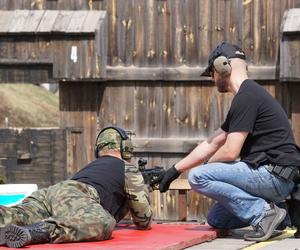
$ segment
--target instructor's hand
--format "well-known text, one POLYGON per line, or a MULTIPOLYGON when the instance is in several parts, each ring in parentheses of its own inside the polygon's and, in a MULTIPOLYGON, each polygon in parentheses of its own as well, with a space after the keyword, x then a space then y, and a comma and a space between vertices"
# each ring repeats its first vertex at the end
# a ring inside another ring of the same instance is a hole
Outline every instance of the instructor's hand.
POLYGON ((159 187, 160 192, 162 193, 167 191, 168 190, 171 183, 173 181, 179 177, 180 175, 180 174, 177 169, 173 166, 164 172, 162 176, 160 176, 159 187))

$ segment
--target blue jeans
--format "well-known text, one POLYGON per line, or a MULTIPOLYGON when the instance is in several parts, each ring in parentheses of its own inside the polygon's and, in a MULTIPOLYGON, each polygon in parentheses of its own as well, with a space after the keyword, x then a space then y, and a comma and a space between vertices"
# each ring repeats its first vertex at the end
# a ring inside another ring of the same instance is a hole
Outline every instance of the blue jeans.
POLYGON ((250 225, 255 226, 264 216, 267 205, 267 203, 272 201, 276 203, 283 201, 291 192, 295 184, 291 181, 287 181, 269 172, 264 166, 254 169, 243 162, 235 162, 231 163, 212 163, 196 167, 190 170, 188 178, 191 186, 193 190, 213 199, 219 202, 213 206, 212 210, 209 214, 208 221, 212 226, 220 228, 238 228, 250 225))

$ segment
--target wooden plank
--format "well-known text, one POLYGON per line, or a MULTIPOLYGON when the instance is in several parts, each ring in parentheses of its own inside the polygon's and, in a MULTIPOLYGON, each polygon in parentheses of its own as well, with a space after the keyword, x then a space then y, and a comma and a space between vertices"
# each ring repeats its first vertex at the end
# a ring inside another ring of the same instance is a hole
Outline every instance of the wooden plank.
MULTIPOLYGON (((119 4, 119 7, 122 9, 118 11, 119 19, 121 24, 119 26, 119 33, 118 45, 119 49, 118 54, 120 62, 118 62, 122 65, 131 65, 132 63, 132 53, 134 44, 133 35, 133 24, 132 17, 134 8, 133 5, 133 0, 129 0, 127 4, 123 6, 119 4)), ((150 22, 148 26, 151 26, 150 22)), ((149 2, 151 1, 147 1, 146 4, 149 2)))
POLYGON ((133 60, 135 43, 135 33, 134 22, 133 24, 135 10, 134 7, 135 1, 133 0, 131 0, 128 5, 128 11, 126 23, 126 29, 125 34, 126 32, 125 45, 125 52, 124 64, 127 65, 131 65, 133 64, 133 60))
POLYGON ((98 115, 98 124, 97 131, 99 131, 106 126, 107 122, 109 124, 111 124, 109 109, 110 103, 110 93, 111 87, 110 89, 109 84, 105 84, 107 85, 101 87, 97 97, 97 100, 99 104, 98 115))
MULTIPOLYGON (((158 54, 158 63, 165 66, 169 65, 170 61, 170 52, 171 54, 170 47, 170 25, 169 5, 168 1, 160 1, 158 2, 158 6, 157 23, 158 21, 157 30, 157 36, 158 44, 157 48, 158 54)), ((145 39, 147 39, 146 36, 145 39)))
MULTIPOLYGON (((66 31, 68 33, 81 33, 82 31, 82 27, 84 23, 86 17, 88 13, 87 11, 75 11, 69 23, 68 27, 66 31)), ((97 19, 94 21, 97 22, 97 19)))
MULTIPOLYGON (((179 220, 179 205, 178 207, 179 192, 175 190, 171 190, 160 196, 162 200, 161 203, 161 214, 163 219, 172 220, 179 220)), ((182 156, 183 155, 179 154, 167 153, 169 154, 162 154, 162 166, 166 166, 166 169, 170 167, 175 163, 179 161, 182 157, 182 156)), ((185 178, 185 173, 180 176, 180 178, 185 178)))
POLYGON ((41 20, 37 29, 37 32, 42 33, 49 33, 51 32, 56 19, 59 13, 59 11, 58 11, 49 10, 45 11, 43 16, 41 20))
POLYGON ((48 82, 52 82, 51 77, 51 67, 43 67, 39 66, 31 67, 32 66, 26 67, 22 66, 18 67, 18 66, 14 67, 10 66, 1 66, 0 64, 0 82, 3 83, 25 83, 23 82, 29 83, 27 82, 35 83, 48 82))
POLYGON ((177 198, 178 210, 178 219, 181 221, 186 221, 187 219, 188 214, 187 209, 188 211, 187 193, 187 190, 180 190, 179 189, 177 198))
POLYGON ((153 152, 166 153, 188 153, 192 151, 197 145, 200 142, 204 140, 202 139, 180 138, 138 138, 133 137, 133 142, 136 147, 135 148, 135 152, 148 152, 155 153, 153 152))
POLYGON ((187 134, 190 128, 189 123, 190 119, 189 114, 190 116, 190 111, 187 106, 186 104, 187 104, 188 99, 186 99, 186 95, 189 95, 190 84, 188 82, 187 84, 187 88, 183 86, 185 84, 181 82, 177 82, 175 86, 176 86, 174 97, 174 108, 173 119, 174 127, 172 132, 173 136, 179 134, 183 137, 187 137, 187 134))
POLYGON ((143 137, 147 137, 148 135, 148 127, 144 125, 149 123, 148 122, 149 117, 146 115, 148 112, 148 91, 147 84, 143 82, 140 82, 136 84, 135 91, 135 106, 134 113, 135 111, 134 117, 135 115, 134 127, 136 131, 136 136, 143 137))
MULTIPOLYGON (((135 82, 128 82, 126 86, 120 85, 122 86, 122 90, 120 94, 120 96, 123 100, 122 108, 123 106, 124 110, 121 113, 122 120, 120 125, 126 129, 127 129, 134 132, 135 129, 134 122, 136 120, 135 113, 134 108, 135 110, 135 82)), ((131 137, 134 138, 135 136, 131 137)))
POLYGON ((0 61, 0 65, 4 65, 8 66, 13 65, 46 65, 53 64, 51 63, 53 62, 48 59, 31 59, 27 60, 21 59, 16 59, 12 58, 12 59, 1 58, 0 61))
POLYGON ((15 10, 13 14, 13 19, 11 21, 9 25, 8 32, 11 33, 22 32, 23 26, 24 23, 30 14, 30 11, 28 10, 15 10))
POLYGON ((161 113, 162 105, 162 91, 160 91, 162 87, 162 82, 158 82, 148 87, 147 106, 148 106, 147 110, 148 122, 146 126, 148 127, 148 134, 152 137, 161 137, 162 133, 160 124, 162 124, 162 111, 161 113))
POLYGON ((252 65, 248 66, 248 73, 250 77, 250 78, 258 80, 274 80, 278 79, 277 66, 257 66, 252 65))
POLYGON ((290 9, 286 11, 285 16, 286 14, 286 17, 283 24, 282 31, 283 33, 287 33, 291 34, 296 33, 300 33, 300 8, 293 8, 295 9, 290 9))
POLYGON ((102 20, 106 18, 106 12, 104 11, 88 11, 85 19, 81 27, 81 30, 82 32, 91 33, 95 32, 99 27, 97 26, 101 25, 100 19, 101 20, 102 20))
POLYGON ((225 34, 224 29, 225 21, 226 17, 225 12, 225 0, 213 0, 211 1, 210 2, 211 14, 210 19, 211 17, 211 26, 210 28, 212 32, 211 36, 211 40, 212 46, 213 48, 217 46, 220 42, 224 41, 225 36, 223 35, 225 34))
POLYGON ((14 12, 8 11, 0 11, 0 33, 7 33, 9 29, 10 23, 11 25, 11 20, 14 18, 13 13, 14 12))
POLYGON ((187 179, 178 179, 174 180, 171 184, 169 188, 169 190, 191 190, 191 187, 187 179))
POLYGON ((289 37, 283 37, 283 38, 280 45, 280 54, 281 58, 280 65, 280 80, 283 81, 296 81, 296 82, 300 80, 300 70, 299 72, 300 64, 299 54, 300 50, 300 44, 298 39, 297 38, 293 38, 289 37))
MULTIPOLYGON (((119 66, 115 67, 107 66, 107 80, 161 80, 184 81, 208 81, 212 80, 208 77, 201 77, 200 74, 204 71, 205 67, 189 67, 185 66, 173 67, 135 67, 133 66, 129 67, 125 67, 119 66)), ((262 80, 274 80, 278 78, 276 66, 258 66, 251 65, 248 67, 249 75, 252 79, 262 80)))
MULTIPOLYGON (((0 159, 5 159, 3 160, 10 158, 16 157, 16 142, 10 141, 11 142, 1 143, 0 144, 0 159)), ((1 138, 2 140, 2 135, 1 138)))
POLYGON ((267 39, 268 32, 268 28, 273 24, 269 23, 268 22, 267 15, 271 15, 273 16, 272 9, 272 4, 268 7, 268 0, 264 0, 266 1, 259 1, 258 8, 259 10, 258 15, 260 15, 259 22, 259 27, 257 27, 257 32, 254 34, 258 33, 258 40, 259 44, 258 44, 257 49, 258 57, 257 55, 258 60, 257 64, 259 65, 268 64, 269 50, 269 42, 267 39), (269 7, 270 9, 268 9, 268 14, 267 14, 265 10, 269 7))
POLYGON ((117 0, 112 0, 107 2, 107 8, 106 6, 107 13, 108 29, 109 31, 107 35, 108 44, 107 59, 110 65, 117 65, 118 63, 118 56, 117 39, 119 23, 118 17, 116 11, 117 13, 117 0))
POLYGON ((64 58, 65 67, 66 67, 64 76, 62 77, 74 79, 79 78, 79 80, 82 76, 80 73, 80 61, 81 59, 84 55, 84 51, 80 49, 80 45, 81 41, 77 40, 67 40, 63 42, 66 49, 65 49, 67 54, 64 58))
POLYGON ((204 120, 200 118, 205 118, 205 115, 207 115, 207 110, 204 111, 202 107, 203 106, 208 102, 209 94, 208 97, 202 96, 202 89, 205 87, 194 83, 190 83, 187 87, 186 83, 182 83, 182 87, 188 90, 185 93, 184 99, 183 102, 184 102, 186 106, 185 110, 186 114, 186 125, 190 129, 186 129, 186 127, 184 127, 185 133, 187 137, 194 137, 195 135, 199 136, 200 130, 204 135, 206 130, 206 129, 203 122, 204 120))
POLYGON ((100 26, 96 31, 96 35, 94 39, 94 41, 90 41, 90 45, 91 43, 93 50, 93 54, 94 52, 92 59, 93 61, 92 66, 94 69, 94 75, 92 75, 96 78, 100 78, 105 79, 106 77, 106 69, 107 61, 108 47, 107 38, 108 34, 107 27, 107 22, 106 13, 104 14, 105 18, 101 20, 99 26, 100 26))
POLYGON ((242 34, 243 28, 241 20, 241 13, 243 13, 243 1, 237 0, 233 0, 231 1, 225 1, 225 14, 226 20, 225 18, 224 31, 225 31, 224 36, 224 40, 231 43, 236 44, 242 47, 242 38, 243 40, 242 34))
POLYGON ((135 1, 134 10, 135 8, 134 15, 134 21, 133 19, 135 31, 134 29, 135 34, 134 35, 135 39, 134 43, 133 60, 133 64, 136 66, 143 66, 145 59, 145 53, 144 49, 145 39, 145 28, 146 26, 144 22, 145 14, 145 10, 144 1, 142 0, 137 0, 135 1))
POLYGON ((66 66, 64 65, 66 58, 66 50, 64 41, 58 40, 50 42, 52 45, 53 55, 52 55, 55 62, 53 65, 53 78, 55 79, 62 78, 65 76, 65 72, 64 70, 66 66))
POLYGON ((199 42, 198 23, 199 14, 198 16, 199 5, 200 5, 199 1, 185 1, 184 3, 183 1, 183 6, 185 23, 183 29, 184 40, 183 40, 185 44, 184 49, 185 47, 185 61, 184 63, 189 66, 194 66, 198 65, 199 42))
POLYGON ((282 13, 280 7, 280 1, 276 1, 268 0, 268 10, 270 7, 272 11, 271 14, 267 14, 267 24, 268 22, 267 31, 267 46, 266 50, 267 50, 268 61, 266 63, 271 66, 274 62, 274 61, 278 60, 279 55, 280 37, 280 27, 282 19, 276 17, 281 16, 282 16, 282 13))
POLYGON ((23 25, 20 31, 22 32, 29 33, 35 33, 37 30, 43 16, 45 11, 43 10, 33 10, 35 11, 30 11, 30 12, 23 24, 23 25))
POLYGON ((65 33, 68 28, 69 25, 72 18, 72 15, 75 13, 71 11, 60 11, 58 15, 52 28, 52 31, 55 32, 65 33))
POLYGON ((244 1, 243 4, 243 18, 241 22, 242 22, 242 33, 243 49, 245 52, 247 56, 248 60, 253 60, 254 48, 254 42, 253 35, 254 31, 253 18, 253 7, 254 1, 244 1))
POLYGON ((95 42, 91 40, 85 40, 80 43, 81 50, 86 52, 80 56, 80 63, 82 64, 81 71, 79 72, 83 72, 81 74, 86 78, 93 78, 95 75, 95 70, 94 72, 96 62, 94 61, 95 51, 95 46, 94 48, 95 42))
POLYGON ((253 11, 252 15, 256 16, 258 18, 253 18, 253 23, 250 25, 253 25, 253 63, 256 64, 261 64, 261 46, 263 46, 261 39, 261 28, 262 24, 261 24, 263 12, 261 7, 262 1, 253 1, 253 11))
MULTIPOLYGON (((172 36, 170 41, 171 45, 172 52, 170 56, 171 64, 175 66, 178 66, 184 63, 183 53, 184 33, 184 18, 182 14, 183 5, 183 1, 179 0, 172 0, 174 1, 170 1, 171 21, 170 19, 171 36, 172 36)), ((201 39, 201 36, 199 36, 199 39, 201 39)), ((202 46, 198 46, 200 47, 199 50, 202 46)), ((201 14, 198 15, 201 16, 201 14)))

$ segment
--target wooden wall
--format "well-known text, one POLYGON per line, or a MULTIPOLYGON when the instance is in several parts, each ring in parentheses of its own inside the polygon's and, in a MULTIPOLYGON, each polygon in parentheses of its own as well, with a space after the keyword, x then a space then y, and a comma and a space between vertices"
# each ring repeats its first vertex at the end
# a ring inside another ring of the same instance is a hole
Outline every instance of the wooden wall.
POLYGON ((217 43, 224 40, 241 45, 247 53, 250 63, 257 66, 277 65, 280 36, 280 26, 284 10, 291 8, 300 7, 300 0, 173 0, 40 0, 0 0, 0 9, 4 10, 23 9, 48 9, 71 10, 83 10, 90 9, 107 11, 108 17, 108 64, 112 66, 123 65, 147 66, 178 65, 196 66, 205 65, 210 51, 217 43))
POLYGON ((35 183, 40 188, 49 186, 67 178, 66 165, 66 130, 55 128, 34 128, 32 129, 29 128, 25 129, 0 129, 0 175, 6 176, 7 183, 35 183))
POLYGON ((107 36, 106 11, 58 11, 48 10, 44 11, 18 10, 13 11, 0 11, 0 82, 25 82, 38 83, 71 79, 73 80, 92 79, 97 79, 98 81, 106 76, 107 36))

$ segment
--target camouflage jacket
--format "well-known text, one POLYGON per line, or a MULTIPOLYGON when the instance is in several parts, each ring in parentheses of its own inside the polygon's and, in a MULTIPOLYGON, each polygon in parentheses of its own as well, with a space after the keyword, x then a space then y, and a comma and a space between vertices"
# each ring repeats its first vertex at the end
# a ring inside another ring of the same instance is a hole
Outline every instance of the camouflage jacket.
POLYGON ((127 205, 125 210, 124 208, 124 213, 129 211, 131 215, 133 222, 138 228, 143 229, 149 228, 152 221, 152 212, 149 199, 149 192, 147 187, 144 183, 143 177, 141 173, 137 167, 125 161, 125 192, 127 196, 127 205))

